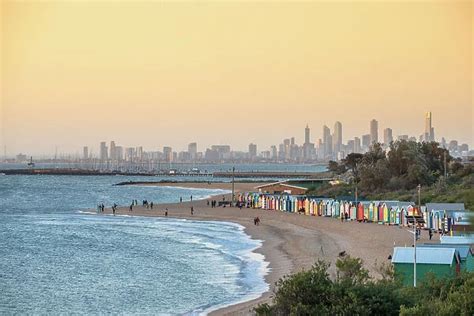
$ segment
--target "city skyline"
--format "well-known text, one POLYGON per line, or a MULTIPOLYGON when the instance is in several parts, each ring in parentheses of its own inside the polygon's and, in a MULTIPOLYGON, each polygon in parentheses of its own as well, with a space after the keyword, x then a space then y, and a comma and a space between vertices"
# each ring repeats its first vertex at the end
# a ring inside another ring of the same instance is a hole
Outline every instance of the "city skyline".
POLYGON ((29 151, 34 154, 77 151, 83 144, 93 145, 104 139, 113 139, 124 144, 139 144, 150 149, 168 143, 184 150, 193 137, 204 146, 215 144, 231 144, 240 150, 246 150, 250 142, 266 148, 293 134, 302 143, 301 125, 308 123, 312 129, 311 143, 317 143, 323 124, 333 129, 336 121, 344 123, 343 143, 349 140, 345 135, 367 135, 367 121, 375 117, 379 123, 378 139, 383 138, 383 127, 391 127, 394 134, 420 135, 425 129, 425 123, 419 119, 428 111, 432 111, 436 134, 473 146, 474 122, 472 87, 472 9, 472 2, 394 3, 226 3, 115 3, 49 1, 45 2, 21 2, 1 1, 1 71, 0 148, 6 146, 9 154, 29 151))
MULTIPOLYGON (((300 145, 296 138, 292 136, 282 139, 280 144, 273 144, 267 148, 251 142, 245 150, 237 149, 230 144, 216 144, 199 147, 196 141, 187 144, 187 149, 180 150, 168 143, 162 147, 157 146, 147 149, 140 145, 136 146, 126 146, 116 145, 115 140, 110 141, 110 146, 107 145, 107 141, 101 141, 96 154, 92 146, 82 146, 82 155, 77 152, 59 155, 65 157, 84 160, 95 159, 102 161, 122 161, 147 160, 175 162, 198 161, 241 160, 255 161, 259 160, 266 161, 286 161, 303 162, 337 160, 344 159, 349 153, 363 153, 368 151, 370 147, 376 143, 381 144, 384 149, 388 149, 392 141, 403 140, 422 142, 438 142, 440 146, 447 149, 456 156, 468 155, 473 153, 468 144, 444 138, 436 139, 434 135, 435 128, 432 124, 432 112, 425 112, 425 130, 418 137, 414 135, 400 134, 394 137, 392 127, 379 127, 377 119, 369 120, 368 134, 358 135, 351 135, 346 142, 342 142, 343 125, 340 121, 335 122, 333 131, 326 125, 322 126, 322 137, 311 143, 311 129, 307 123, 304 129, 304 141, 300 145), (383 130, 381 138, 379 138, 379 130, 383 130)), ((26 160, 30 154, 19 153, 16 160, 26 160)), ((54 159, 58 158, 56 150, 54 159)))

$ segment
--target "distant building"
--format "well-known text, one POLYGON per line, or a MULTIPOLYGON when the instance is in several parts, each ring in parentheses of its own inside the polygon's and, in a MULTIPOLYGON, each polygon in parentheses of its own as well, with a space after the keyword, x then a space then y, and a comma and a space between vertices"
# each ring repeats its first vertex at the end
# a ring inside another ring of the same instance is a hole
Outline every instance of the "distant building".
POLYGON ((384 130, 384 145, 388 146, 393 141, 392 130, 391 128, 387 128, 385 129, 384 130))
POLYGON ((189 159, 194 160, 197 158, 197 143, 195 142, 191 143, 188 146, 189 159))
POLYGON ((142 161, 144 157, 144 153, 143 148, 144 147, 140 146, 136 148, 136 158, 140 161, 142 161))
POLYGON ((251 159, 255 159, 257 156, 257 145, 252 143, 250 144, 249 145, 249 150, 248 148, 249 158, 251 159))
POLYGON ((115 149, 115 160, 118 161, 122 161, 124 156, 124 148, 121 146, 116 146, 115 149))
POLYGON ((330 158, 332 155, 332 138, 330 129, 325 125, 323 127, 323 138, 324 154, 324 158, 330 158))
POLYGON ((172 162, 173 160, 173 152, 171 147, 166 146, 164 147, 163 148, 163 157, 166 162, 172 162))
POLYGON ((105 161, 108 160, 108 149, 106 143, 107 142, 101 142, 100 144, 99 157, 101 161, 105 161))
POLYGON ((449 143, 448 147, 449 151, 458 151, 458 142, 455 140, 451 140, 449 143))
POLYGON ((117 159, 116 154, 116 146, 114 141, 111 141, 110 146, 110 151, 109 158, 114 161, 118 160, 117 159))
POLYGON ((276 160, 278 157, 278 153, 277 148, 274 144, 272 147, 271 145, 271 157, 269 158, 276 160))
POLYGON ((408 141, 409 137, 408 135, 401 135, 397 136, 398 141, 399 140, 403 140, 408 141))
POLYGON ((339 153, 337 152, 341 151, 342 141, 342 123, 338 121, 337 121, 334 126, 334 132, 332 141, 333 143, 333 152, 335 153, 339 153))
POLYGON ((232 156, 230 155, 231 149, 232 148, 228 145, 212 145, 211 148, 212 151, 217 152, 218 158, 219 160, 228 159, 232 156))
POLYGON ((378 143, 378 121, 374 119, 370 121, 370 144, 378 143))
POLYGON ((432 113, 430 112, 426 112, 425 119, 425 127, 424 140, 428 142, 431 142, 435 140, 434 133, 434 129, 432 126, 432 113))
POLYGON ((347 153, 351 153, 355 152, 355 141, 353 140, 348 140, 347 145, 346 151, 347 153))
POLYGON ((355 137, 354 140, 354 147, 353 152, 356 153, 360 153, 362 152, 361 147, 361 139, 357 137, 355 137))
POLYGON ((308 125, 307 125, 305 129, 305 144, 310 143, 310 129, 308 125))
POLYGON ((83 149, 83 159, 85 160, 89 159, 89 150, 88 146, 84 146, 83 149))
POLYGON ((362 146, 364 150, 366 150, 370 147, 371 143, 371 138, 370 134, 364 134, 366 135, 362 135, 362 146))

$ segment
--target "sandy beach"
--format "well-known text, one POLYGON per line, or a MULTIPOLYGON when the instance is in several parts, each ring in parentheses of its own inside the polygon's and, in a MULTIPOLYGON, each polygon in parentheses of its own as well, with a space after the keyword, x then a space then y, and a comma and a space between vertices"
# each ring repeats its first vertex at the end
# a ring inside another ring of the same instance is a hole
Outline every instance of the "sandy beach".
MULTIPOLYGON (((141 206, 135 206, 132 213, 127 207, 119 207, 116 214, 123 214, 141 216, 164 216, 164 211, 168 207, 168 216, 173 217, 200 220, 213 220, 233 222, 243 225, 246 233, 254 239, 263 240, 263 246, 255 251, 265 255, 265 260, 269 262, 270 271, 265 280, 270 284, 270 291, 264 294, 258 299, 230 306, 211 313, 211 315, 247 315, 252 314, 253 308, 262 303, 270 303, 275 284, 282 276, 309 268, 319 259, 331 262, 330 273, 335 276, 334 264, 340 252, 344 251, 351 256, 363 259, 366 267, 374 277, 378 276, 376 264, 389 263, 388 257, 392 252, 394 246, 411 246, 413 241, 413 235, 408 232, 408 228, 402 228, 371 223, 345 222, 332 218, 308 216, 291 213, 255 209, 223 207, 211 208, 204 199, 199 201, 155 205, 153 210, 147 209, 141 206), (262 220, 259 226, 254 225, 253 220, 257 216, 262 220), (190 215, 191 204, 194 208, 194 215, 190 215)), ((158 185, 201 188, 224 189, 230 189, 231 183, 214 183, 210 185, 206 183, 163 183, 158 185)), ((235 183, 236 192, 252 190, 258 183, 235 183)), ((428 233, 423 230, 420 242, 428 242, 428 233)), ((435 234, 433 241, 439 240, 439 236, 435 234)), ((216 200, 222 199, 222 196, 216 196, 216 200)), ((112 212, 108 207, 105 212, 112 212)))

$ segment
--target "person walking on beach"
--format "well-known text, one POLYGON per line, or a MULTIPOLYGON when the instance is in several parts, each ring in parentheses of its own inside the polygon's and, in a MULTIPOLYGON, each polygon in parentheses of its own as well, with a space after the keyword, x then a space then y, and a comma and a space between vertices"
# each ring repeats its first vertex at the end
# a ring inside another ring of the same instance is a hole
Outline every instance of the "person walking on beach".
POLYGON ((191 215, 195 214, 194 213, 194 209, 192 205, 191 207, 191 215))
POLYGON ((349 216, 348 212, 345 212, 344 215, 345 221, 348 221, 349 216))
POLYGON ((433 233, 432 229, 429 229, 429 240, 432 240, 433 234, 433 233))
POLYGON ((129 212, 132 212, 133 210, 133 203, 132 203, 129 208, 129 212))
POLYGON ((180 203, 182 203, 182 197, 180 197, 180 203))
POLYGON ((166 208, 165 211, 165 217, 169 216, 168 215, 168 208, 166 208))
POLYGON ((150 202, 150 209, 153 209, 153 202, 150 202))
POLYGON ((190 197, 190 201, 192 202, 193 198, 192 194, 190 197))

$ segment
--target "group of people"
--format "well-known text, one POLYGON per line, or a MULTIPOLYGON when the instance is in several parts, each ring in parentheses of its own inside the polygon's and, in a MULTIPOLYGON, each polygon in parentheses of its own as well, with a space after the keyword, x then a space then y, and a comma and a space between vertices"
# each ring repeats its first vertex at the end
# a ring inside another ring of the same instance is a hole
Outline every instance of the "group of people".
MULTIPOLYGON (((97 205, 97 212, 99 212, 103 213, 105 210, 105 205, 102 203, 97 205)), ((113 215, 115 215, 116 211, 118 205, 115 202, 111 207, 113 215)))
MULTIPOLYGON (((180 202, 181 204, 183 202, 183 198, 181 196, 179 200, 180 202)), ((193 197, 191 194, 190 196, 190 200, 192 203, 193 199, 193 197)))
POLYGON ((217 205, 217 201, 215 200, 211 200, 209 203, 209 199, 207 202, 208 207, 210 203, 211 206, 211 208, 215 208, 217 205))
POLYGON ((346 211, 343 215, 341 212, 341 222, 348 221, 349 221, 349 213, 347 212, 346 211))

